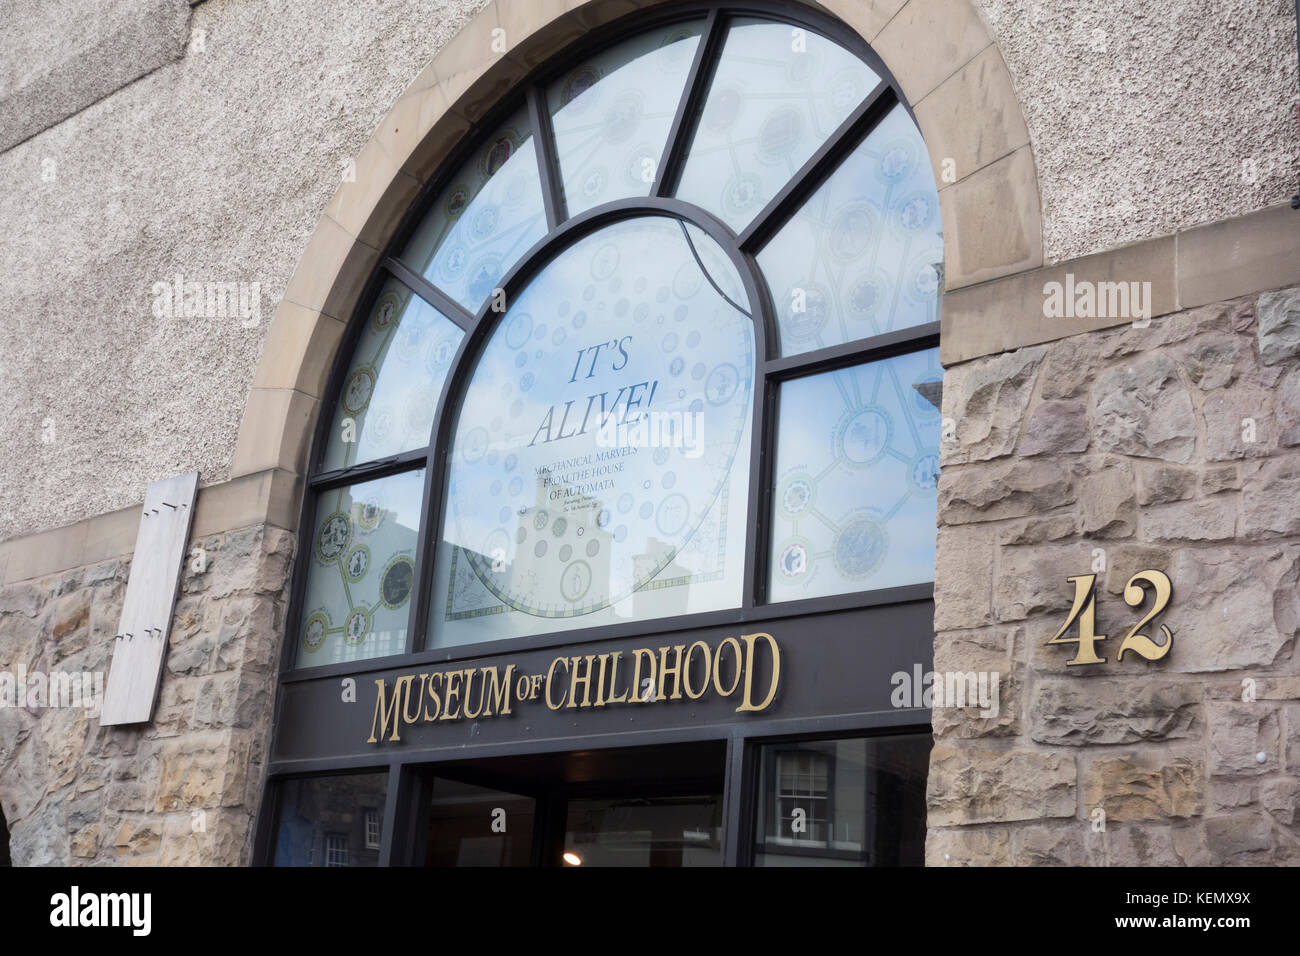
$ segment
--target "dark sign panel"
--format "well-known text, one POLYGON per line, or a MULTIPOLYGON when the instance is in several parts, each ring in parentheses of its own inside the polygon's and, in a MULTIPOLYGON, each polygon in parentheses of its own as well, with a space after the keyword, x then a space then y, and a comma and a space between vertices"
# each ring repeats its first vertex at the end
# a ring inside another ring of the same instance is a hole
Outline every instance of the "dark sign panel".
POLYGON ((274 759, 281 770, 286 762, 360 756, 383 759, 396 753, 453 750, 460 759, 502 745, 608 736, 611 746, 669 730, 716 728, 715 736, 727 736, 727 725, 739 722, 780 724, 780 732, 816 730, 818 721, 853 717, 860 726, 898 724, 907 712, 923 722, 929 715, 921 709, 896 707, 890 675, 930 668, 931 640, 914 627, 918 609, 928 601, 825 613, 810 617, 672 631, 659 635, 430 663, 285 683, 274 759))

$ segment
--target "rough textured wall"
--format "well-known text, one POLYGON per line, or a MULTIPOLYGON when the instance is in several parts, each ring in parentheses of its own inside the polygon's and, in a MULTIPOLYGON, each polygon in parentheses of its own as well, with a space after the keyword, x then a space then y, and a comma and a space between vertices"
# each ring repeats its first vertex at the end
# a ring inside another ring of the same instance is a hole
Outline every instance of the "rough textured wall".
POLYGON ((1007 63, 1031 134, 1042 200, 1045 254, 1049 260, 1067 259, 1286 201, 1300 186, 1300 145, 1297 138, 1297 57, 1295 0, 976 0, 1007 63))
MULTIPOLYGON (((119 863, 174 865, 248 865, 255 817, 262 792, 293 534, 267 525, 196 540, 206 550, 207 568, 200 574, 187 558, 154 719, 147 725, 100 728, 96 708, 52 705, 50 696, 28 696, 20 707, 0 706, 0 797, 15 865, 119 863)), ((97 673, 105 683, 131 562, 118 560, 0 588, 0 660, 7 671, 18 674, 97 673)), ((40 685, 28 676, 27 689, 33 695, 40 685)))
POLYGON ((0 339, 0 379, 7 397, 5 455, 0 463, 0 540, 138 503, 149 480, 198 469, 205 484, 226 478, 245 403, 272 313, 320 215, 340 182, 344 163, 365 145, 382 115, 440 47, 480 4, 480 0, 278 0, 253 3, 212 0, 193 9, 188 53, 0 155, 0 339), (152 288, 180 273, 188 280, 259 283, 260 323, 252 327, 245 318, 160 319, 151 314, 152 288))
MULTIPOLYGON (((482 0, 210 0, 194 8, 186 54, 0 155, 0 277, 0 382, 7 392, 6 455, 0 463, 0 540, 137 503, 149 480, 197 468, 206 483, 226 478, 243 410, 270 317, 349 156, 361 149, 385 110, 482 0), (260 319, 160 319, 151 314, 152 288, 178 274, 192 281, 258 283, 260 319)), ((1118 0, 951 0, 979 4, 1012 70, 1038 158, 1049 256, 1067 256, 1268 204, 1290 194, 1296 171, 1294 17, 1288 0, 1153 0, 1139 4, 1118 0), (1242 182, 1242 159, 1256 158, 1257 183, 1242 182)), ((18 14, 32 29, 0 32, 0 63, 26 63, 51 41, 50 24, 18 14)), ((92 44, 83 18, 69 18, 70 44, 114 50, 105 38, 92 44)), ((0 77, 12 84, 40 71, 13 66, 0 77)))
POLYGON ((1209 865, 1300 862, 1300 507, 1300 288, 1152 319, 1149 326, 1090 333, 958 365, 945 376, 944 413, 952 436, 943 449, 936 576, 935 671, 999 673, 999 713, 981 717, 977 708, 936 707, 929 787, 929 864, 1209 865), (1161 661, 1115 656, 1123 637, 1153 605, 1150 596, 1139 612, 1123 596, 1129 576, 1149 568, 1166 572, 1172 581, 1173 601, 1143 632, 1162 642, 1160 623, 1172 629, 1175 644, 1161 661), (1074 592, 1067 577, 1097 572, 1096 629, 1101 664, 1066 666, 1078 645, 1046 645, 1065 621, 1074 592))
POLYGON ((0 152, 74 114, 139 77, 183 55, 189 38, 190 0, 82 0, 73 5, 64 0, 13 0, 0 4, 0 48, 7 54, 0 62, 0 152))

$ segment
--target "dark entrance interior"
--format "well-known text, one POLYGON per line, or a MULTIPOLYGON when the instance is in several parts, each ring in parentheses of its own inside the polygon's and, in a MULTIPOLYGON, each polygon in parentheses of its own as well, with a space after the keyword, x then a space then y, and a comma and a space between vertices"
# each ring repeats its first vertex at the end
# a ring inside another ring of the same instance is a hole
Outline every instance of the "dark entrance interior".
POLYGON ((426 770, 420 796, 428 826, 425 864, 433 866, 721 866, 725 742, 712 742, 525 755, 439 764, 426 770))

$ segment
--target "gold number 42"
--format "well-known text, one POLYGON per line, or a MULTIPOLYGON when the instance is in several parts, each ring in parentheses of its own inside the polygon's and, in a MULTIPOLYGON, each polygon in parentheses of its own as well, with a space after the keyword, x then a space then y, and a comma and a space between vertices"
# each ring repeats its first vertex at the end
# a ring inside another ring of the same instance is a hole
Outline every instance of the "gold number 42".
MULTIPOLYGON (((1160 624, 1165 636, 1164 644, 1158 644, 1139 631, 1166 608, 1172 595, 1172 583, 1166 574, 1157 570, 1145 570, 1134 574, 1126 584, 1123 596, 1129 606, 1137 608, 1145 601, 1145 589, 1135 582, 1147 582, 1154 588, 1155 599, 1152 609, 1129 630, 1121 643, 1116 659, 1121 662, 1125 653, 1130 650, 1148 660, 1158 660, 1166 656, 1172 647, 1173 635, 1167 626, 1160 624)), ((1105 659, 1097 656, 1095 643, 1107 639, 1106 635, 1097 634, 1095 628, 1095 574, 1071 576, 1067 580, 1075 585, 1073 605, 1067 620, 1047 644, 1078 644, 1075 657, 1067 662, 1067 666, 1104 663, 1105 659), (1076 619, 1079 623, 1079 637, 1064 636, 1076 619)))

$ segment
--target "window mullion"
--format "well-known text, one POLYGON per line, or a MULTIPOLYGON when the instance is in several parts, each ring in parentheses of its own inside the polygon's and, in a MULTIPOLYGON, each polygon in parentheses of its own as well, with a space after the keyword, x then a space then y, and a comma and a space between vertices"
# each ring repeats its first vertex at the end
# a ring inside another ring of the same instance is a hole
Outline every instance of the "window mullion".
POLYGON ((703 103, 715 63, 726 32, 722 14, 715 8, 710 13, 698 46, 671 126, 665 142, 664 152, 660 159, 651 193, 655 197, 666 197, 672 195, 686 157, 693 128, 694 115, 703 103))
POLYGON ((396 258, 388 257, 383 264, 385 269, 428 303, 441 312, 461 329, 468 331, 474 324, 474 316, 459 303, 430 283, 418 273, 396 258))
POLYGON ((424 463, 428 452, 428 448, 418 448, 395 455, 317 474, 310 479, 309 483, 312 491, 318 494, 341 486, 363 482, 419 467, 424 463))
POLYGON ((934 322, 883 333, 871 337, 838 344, 809 352, 770 358, 764 365, 765 373, 783 380, 883 359, 907 352, 918 351, 939 346, 940 323, 934 322))
POLYGON ((528 88, 527 100, 548 228, 553 230, 567 218, 553 130, 543 88, 534 84, 528 88))
MULTIPOLYGON (((742 609, 748 612, 765 601, 765 575, 769 529, 770 489, 769 474, 774 455, 777 385, 761 370, 756 376, 751 449, 742 599, 742 609)), ((760 362, 758 366, 762 370, 764 363, 760 362)))
POLYGON ((744 252, 755 253, 766 242, 823 182, 838 165, 850 149, 880 121, 898 101, 891 86, 882 80, 858 107, 851 113, 755 217, 738 237, 739 246, 744 252))

